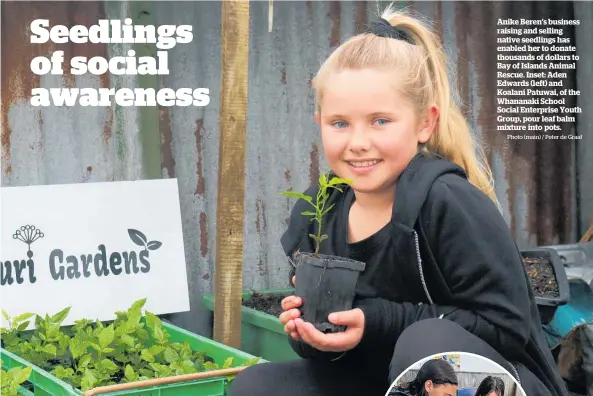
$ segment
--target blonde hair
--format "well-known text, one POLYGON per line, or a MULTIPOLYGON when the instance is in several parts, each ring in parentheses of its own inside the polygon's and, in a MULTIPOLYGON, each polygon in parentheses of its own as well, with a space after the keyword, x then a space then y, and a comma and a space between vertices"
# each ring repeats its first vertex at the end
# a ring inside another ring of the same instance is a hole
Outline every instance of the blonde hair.
POLYGON ((494 190, 492 174, 482 149, 476 145, 465 118, 453 99, 453 91, 449 83, 445 53, 437 36, 421 21, 408 15, 404 12, 396 12, 390 5, 380 16, 392 25, 408 33, 415 45, 399 39, 387 39, 368 33, 359 34, 351 38, 336 49, 322 65, 312 83, 316 91, 317 112, 320 108, 324 84, 330 74, 343 69, 357 69, 370 68, 399 71, 403 93, 414 102, 416 108, 419 113, 426 111, 432 104, 436 104, 440 111, 435 130, 423 149, 434 152, 463 168, 467 174, 469 181, 488 196, 498 206, 498 201, 494 190))

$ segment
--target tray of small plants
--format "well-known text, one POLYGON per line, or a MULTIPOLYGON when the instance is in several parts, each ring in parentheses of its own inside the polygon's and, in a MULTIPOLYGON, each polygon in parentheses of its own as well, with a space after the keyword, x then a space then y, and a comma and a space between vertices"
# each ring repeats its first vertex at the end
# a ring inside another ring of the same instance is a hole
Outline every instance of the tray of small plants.
POLYGON ((37 396, 86 395, 106 394, 111 395, 156 395, 175 395, 212 396, 225 394, 228 384, 240 370, 259 361, 256 357, 185 330, 163 321, 156 315, 146 311, 142 312, 146 299, 136 301, 126 312, 116 312, 114 321, 79 320, 70 326, 61 326, 70 311, 69 307, 52 316, 27 313, 12 317, 7 312, 1 311, 9 328, 2 328, 2 368, 8 370, 27 369, 19 372, 19 386, 13 384, 12 388, 21 388, 19 395, 29 390, 37 396), (32 321, 35 325, 33 330, 28 329, 32 321))

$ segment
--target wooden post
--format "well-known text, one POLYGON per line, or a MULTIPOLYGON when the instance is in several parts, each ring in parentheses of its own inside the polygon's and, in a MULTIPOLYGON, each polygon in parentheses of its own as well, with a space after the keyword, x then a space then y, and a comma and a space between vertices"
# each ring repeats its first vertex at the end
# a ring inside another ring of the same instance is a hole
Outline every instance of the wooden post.
POLYGON ((593 219, 589 227, 579 242, 580 243, 585 243, 590 241, 593 240, 593 219))
POLYGON ((214 313, 214 340, 239 349, 241 343, 241 311, 244 205, 245 171, 245 154, 248 78, 249 26, 249 1, 232 0, 222 2, 221 40, 222 64, 220 118, 220 140, 216 236, 215 300, 214 313))

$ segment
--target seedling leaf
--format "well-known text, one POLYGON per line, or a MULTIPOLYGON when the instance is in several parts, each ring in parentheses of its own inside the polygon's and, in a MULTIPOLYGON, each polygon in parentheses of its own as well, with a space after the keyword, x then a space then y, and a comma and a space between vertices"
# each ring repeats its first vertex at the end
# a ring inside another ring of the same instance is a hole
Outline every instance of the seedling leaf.
POLYGON ((26 381, 29 377, 32 371, 32 366, 29 366, 25 368, 15 367, 9 370, 8 371, 9 378, 15 381, 17 385, 19 385, 26 381))
POLYGON ((163 355, 166 361, 172 364, 179 360, 179 356, 177 352, 171 348, 166 348, 163 355))
POLYGON ((60 324, 67 316, 71 308, 72 307, 68 307, 57 313, 51 317, 51 323, 56 324, 60 324))
POLYGON ((43 347, 43 352, 55 357, 57 353, 57 349, 55 345, 52 344, 48 344, 43 347))
POLYGON ((137 377, 135 372, 133 368, 129 365, 126 365, 125 370, 125 377, 127 380, 131 382, 135 381, 137 377))
POLYGON ((104 359, 100 361, 100 366, 103 370, 111 372, 114 372, 118 370, 118 366, 112 361, 108 359, 104 359))
POLYGON ((233 363, 233 357, 230 357, 226 358, 223 364, 222 369, 226 369, 232 367, 233 363))
POLYGON ((296 198, 298 199, 302 199, 312 204, 312 197, 310 197, 302 193, 294 191, 286 191, 281 193, 281 195, 288 197, 296 198))
POLYGON ((325 216, 335 205, 335 203, 331 205, 323 211, 321 216, 325 216))
POLYGON ((334 186, 340 184, 345 184, 349 185, 353 183, 353 181, 349 179, 345 179, 337 177, 334 177, 330 180, 329 185, 330 186, 334 186))
POLYGON ((133 348, 135 344, 135 341, 133 337, 127 334, 123 334, 120 338, 122 343, 129 346, 133 348))
MULTIPOLYGON (((34 316, 34 314, 32 313, 25 313, 18 316, 13 319, 16 322, 21 322, 26 320, 34 316)), ((8 318, 4 317, 8 320, 8 318)), ((3 312, 4 314, 4 311, 3 312)))
POLYGON ((144 307, 145 304, 147 299, 145 298, 141 299, 140 299, 134 302, 131 307, 130 310, 139 310, 144 307))
POLYGON ((146 246, 146 245, 148 241, 145 235, 141 232, 137 230, 133 229, 128 229, 128 231, 129 235, 133 242, 140 246, 146 246))
POLYGON ((150 363, 154 362, 155 360, 154 356, 146 349, 143 349, 141 352, 141 358, 146 361, 150 363))
POLYGON ((156 356, 158 355, 166 348, 158 345, 153 345, 149 348, 149 352, 154 356, 156 356))
POLYGON ((101 348, 105 348, 109 346, 114 339, 115 334, 113 324, 109 326, 102 329, 100 334, 99 337, 99 344, 101 348))
POLYGON ((19 332, 23 331, 29 326, 30 322, 31 321, 27 321, 20 323, 17 327, 17 331, 19 332))

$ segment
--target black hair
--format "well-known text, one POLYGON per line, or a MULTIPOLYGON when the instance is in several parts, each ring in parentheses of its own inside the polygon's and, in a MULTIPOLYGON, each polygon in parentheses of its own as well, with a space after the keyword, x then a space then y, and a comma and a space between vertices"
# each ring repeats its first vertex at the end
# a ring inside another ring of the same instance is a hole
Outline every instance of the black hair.
POLYGON ((494 392, 499 396, 504 396, 505 389, 505 385, 503 381, 500 377, 487 376, 487 377, 483 379, 476 391, 475 396, 487 396, 489 393, 494 392))
POLYGON ((458 385, 457 375, 452 365, 443 359, 431 359, 424 363, 418 372, 416 378, 411 382, 402 387, 407 390, 413 395, 424 396, 426 395, 425 382, 429 380, 436 385, 458 385))

